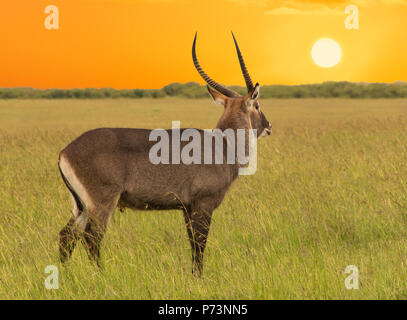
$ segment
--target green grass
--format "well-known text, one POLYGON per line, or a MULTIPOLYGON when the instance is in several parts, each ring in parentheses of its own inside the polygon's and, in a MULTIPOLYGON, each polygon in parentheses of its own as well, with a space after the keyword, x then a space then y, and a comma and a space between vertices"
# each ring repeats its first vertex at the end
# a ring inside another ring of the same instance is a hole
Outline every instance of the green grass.
POLYGON ((89 262, 83 246, 79 244, 67 266, 61 266, 58 261, 58 234, 69 218, 72 205, 70 197, 58 173, 57 160, 59 151, 85 130, 102 126, 158 128, 171 126, 171 120, 180 120, 183 127, 213 128, 223 110, 208 100, 161 99, 157 100, 0 100, 0 298, 5 299, 128 299, 395 299, 407 299, 407 100, 312 100, 264 100, 261 107, 273 125, 273 135, 259 142, 258 172, 253 176, 242 176, 234 183, 221 206, 215 211, 205 258, 204 278, 198 280, 191 275, 190 249, 181 211, 153 212, 116 211, 103 244, 102 253, 105 270, 102 274, 89 262), (59 290, 47 290, 44 286, 46 265, 59 266, 60 275, 59 290), (345 290, 346 265, 355 265, 359 268, 360 290, 345 290))

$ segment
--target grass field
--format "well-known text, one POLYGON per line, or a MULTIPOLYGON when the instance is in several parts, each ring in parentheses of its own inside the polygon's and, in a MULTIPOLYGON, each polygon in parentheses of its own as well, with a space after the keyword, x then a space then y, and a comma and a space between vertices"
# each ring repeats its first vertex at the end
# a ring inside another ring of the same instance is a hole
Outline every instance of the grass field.
POLYGON ((0 100, 0 298, 5 299, 118 299, 369 299, 407 299, 407 100, 344 100, 340 99, 264 100, 261 107, 273 126, 273 134, 258 143, 259 160, 257 173, 253 176, 242 176, 233 184, 221 206, 215 211, 205 258, 204 276, 199 280, 191 275, 190 248, 181 211, 151 212, 116 211, 103 243, 102 254, 105 269, 102 274, 89 261, 82 245, 78 246, 67 266, 60 266, 58 259, 58 234, 69 218, 72 206, 70 197, 59 175, 57 164, 59 151, 85 130, 105 126, 154 128, 171 127, 171 120, 180 120, 182 127, 214 128, 222 110, 207 99, 201 100, 164 99, 150 100, 0 100), (59 290, 47 290, 44 285, 46 265, 59 266, 59 290), (347 265, 356 265, 359 270, 359 290, 347 290, 344 285, 347 265))

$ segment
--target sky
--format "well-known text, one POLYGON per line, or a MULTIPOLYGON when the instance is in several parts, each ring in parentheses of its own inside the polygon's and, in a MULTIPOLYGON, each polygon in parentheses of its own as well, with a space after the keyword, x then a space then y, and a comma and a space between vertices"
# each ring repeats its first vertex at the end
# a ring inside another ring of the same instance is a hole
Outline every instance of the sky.
POLYGON ((194 82, 204 83, 194 68, 191 56, 191 48, 194 35, 197 30, 197 55, 202 67, 214 80, 227 85, 244 85, 230 31, 234 32, 253 80, 263 85, 280 84, 290 85, 328 81, 379 82, 390 82, 407 79, 407 0, 356 0, 350 1, 288 0, 39 0, 2 0, 0 4, 0 34, 1 38, 0 61, 0 87, 70 88, 105 87, 121 89, 138 88, 159 88, 173 82, 194 82), (320 38, 331 38, 341 46, 342 60, 332 68, 319 68, 311 58, 312 45, 320 38), (359 29, 348 30, 345 26, 345 8, 351 4, 356 5, 359 12, 359 29), (49 5, 57 6, 59 13, 59 30, 47 30, 44 23, 48 15, 44 10, 49 5))

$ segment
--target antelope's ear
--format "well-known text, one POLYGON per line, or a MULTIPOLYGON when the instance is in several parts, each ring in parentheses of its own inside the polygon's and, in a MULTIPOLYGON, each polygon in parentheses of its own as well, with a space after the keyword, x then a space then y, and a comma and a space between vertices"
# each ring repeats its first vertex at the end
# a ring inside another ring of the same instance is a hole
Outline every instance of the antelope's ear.
POLYGON ((208 85, 207 84, 207 88, 209 93, 213 99, 216 104, 220 105, 225 106, 226 104, 227 97, 224 95, 218 92, 213 89, 208 85))
POLYGON ((250 90, 247 96, 246 104, 249 109, 253 107, 254 102, 258 100, 260 93, 260 88, 259 83, 256 83, 256 84, 253 89, 250 90))

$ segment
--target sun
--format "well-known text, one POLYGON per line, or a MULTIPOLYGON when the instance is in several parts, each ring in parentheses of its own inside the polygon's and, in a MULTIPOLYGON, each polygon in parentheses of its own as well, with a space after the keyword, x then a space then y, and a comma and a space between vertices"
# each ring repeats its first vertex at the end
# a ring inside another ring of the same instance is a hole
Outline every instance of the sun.
POLYGON ((320 67, 325 68, 329 68, 333 67, 339 63, 341 59, 341 48, 339 44, 335 40, 328 38, 323 38, 316 41, 312 48, 311 53, 312 58, 315 64, 320 67))

